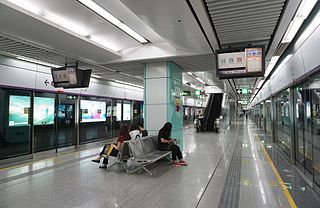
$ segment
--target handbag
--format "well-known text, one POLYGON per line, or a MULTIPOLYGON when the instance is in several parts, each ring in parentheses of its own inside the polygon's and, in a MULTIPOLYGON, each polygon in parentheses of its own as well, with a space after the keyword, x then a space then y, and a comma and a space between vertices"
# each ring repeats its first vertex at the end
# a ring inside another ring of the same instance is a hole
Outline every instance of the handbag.
POLYGON ((113 149, 113 145, 110 145, 110 146, 106 154, 106 156, 109 156, 113 149))

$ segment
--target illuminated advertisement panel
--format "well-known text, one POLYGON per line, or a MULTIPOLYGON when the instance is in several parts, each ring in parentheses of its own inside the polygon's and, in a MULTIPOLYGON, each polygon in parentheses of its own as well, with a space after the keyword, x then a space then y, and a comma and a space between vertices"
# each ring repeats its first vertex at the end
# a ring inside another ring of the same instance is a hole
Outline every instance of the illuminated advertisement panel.
POLYGON ((34 100, 34 120, 33 118, 34 125, 45 125, 54 124, 54 112, 55 102, 54 98, 40 97, 35 97, 34 100))
POLYGON ((30 97, 28 96, 22 96, 14 95, 10 95, 9 100, 9 126, 27 126, 28 124, 28 119, 30 104, 30 97))
POLYGON ((97 101, 87 100, 82 100, 80 101, 81 115, 81 122, 97 122, 106 121, 106 102, 97 101))

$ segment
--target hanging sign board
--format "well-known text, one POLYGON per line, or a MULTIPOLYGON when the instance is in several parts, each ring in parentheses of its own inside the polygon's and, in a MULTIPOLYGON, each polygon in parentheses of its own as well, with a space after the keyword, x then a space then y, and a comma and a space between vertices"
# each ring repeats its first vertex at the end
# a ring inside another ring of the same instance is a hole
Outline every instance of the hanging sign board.
POLYGON ((238 78, 263 76, 265 71, 265 63, 264 46, 255 46, 257 47, 239 48, 223 49, 217 51, 217 76, 221 79, 238 78))

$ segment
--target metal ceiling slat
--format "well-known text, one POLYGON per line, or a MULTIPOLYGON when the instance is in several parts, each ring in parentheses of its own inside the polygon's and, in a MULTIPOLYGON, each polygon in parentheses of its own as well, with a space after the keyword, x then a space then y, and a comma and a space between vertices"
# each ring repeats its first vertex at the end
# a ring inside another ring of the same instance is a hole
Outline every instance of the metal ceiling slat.
POLYGON ((253 33, 249 35, 247 34, 235 35, 221 36, 221 42, 226 42, 226 41, 235 43, 238 42, 246 42, 252 40, 250 41, 258 40, 258 38, 261 38, 261 40, 269 40, 271 36, 272 35, 260 34, 253 33))
POLYGON ((255 41, 268 40, 269 42, 270 38, 271 37, 261 36, 257 36, 255 37, 241 37, 241 39, 224 39, 220 40, 221 45, 229 45, 227 46, 234 44, 245 43, 249 43, 255 41))
POLYGON ((253 22, 244 22, 232 23, 228 23, 219 25, 215 25, 216 30, 228 28, 238 27, 247 26, 251 26, 253 27, 261 25, 270 24, 277 24, 277 21, 279 20, 270 20, 266 19, 264 20, 260 20, 262 21, 251 23, 253 22))
POLYGON ((257 33, 252 33, 248 34, 250 33, 235 34, 231 34, 223 35, 219 36, 219 38, 222 42, 226 40, 237 40, 239 42, 243 42, 238 40, 245 39, 250 39, 250 38, 252 39, 256 37, 269 37, 266 39, 270 39, 272 33, 266 34, 268 33, 261 33, 255 32, 257 33))
MULTIPOLYGON (((254 22, 254 20, 255 17, 259 17, 261 15, 261 11, 255 11, 257 12, 252 12, 247 14, 245 13, 241 13, 233 15, 230 15, 226 14, 223 16, 216 17, 213 15, 210 16, 215 20, 215 22, 217 21, 229 19, 240 18, 247 18, 251 17, 254 22)), ((282 8, 277 8, 273 9, 263 10, 263 13, 268 14, 272 17, 273 16, 277 16, 281 12, 282 8)))
POLYGON ((210 19, 213 21, 214 25, 218 25, 217 26, 224 24, 241 23, 243 22, 254 23, 265 20, 274 20, 279 19, 280 14, 276 15, 264 14, 262 14, 257 17, 253 17, 252 17, 252 16, 240 18, 234 19, 230 19, 215 21, 214 19, 210 19), (253 18, 254 18, 254 22, 253 19, 253 18))
POLYGON ((223 0, 225 1, 217 2, 208 2, 207 4, 208 8, 213 6, 217 8, 222 9, 231 5, 238 6, 249 4, 254 4, 262 2, 267 2, 265 1, 277 3, 278 2, 283 2, 286 0, 244 0, 233 0, 229 1, 227 0, 223 0))
POLYGON ((222 29, 216 29, 216 30, 218 34, 221 33, 232 32, 237 31, 241 31, 246 30, 250 32, 251 30, 267 28, 270 28, 275 29, 273 28, 277 25, 275 24, 260 24, 262 25, 253 26, 249 25, 235 26, 226 27, 222 29))
POLYGON ((275 25, 262 25, 258 27, 250 27, 252 28, 248 27, 235 28, 231 28, 228 30, 217 30, 218 34, 235 33, 249 33, 257 31, 271 31, 271 33, 272 33, 275 27, 275 25))
POLYGON ((225 9, 215 9, 217 8, 210 9, 209 7, 209 11, 212 11, 215 16, 218 16, 222 14, 229 13, 227 14, 244 13, 248 13, 256 11, 258 11, 266 9, 278 8, 282 8, 283 4, 284 4, 283 2, 279 3, 267 2, 268 3, 260 4, 256 4, 240 6, 229 7, 225 9))
POLYGON ((235 34, 233 35, 245 34, 249 34, 264 33, 268 33, 268 31, 271 35, 273 33, 273 29, 275 28, 268 28, 262 29, 264 28, 260 29, 262 28, 258 29, 251 29, 250 31, 248 30, 236 30, 232 31, 220 32, 219 31, 218 36, 223 35, 228 35, 228 34, 232 35, 235 34))
POLYGON ((8 48, 18 48, 22 46, 22 44, 13 42, 8 42, 4 44, 1 44, 1 49, 8 48))

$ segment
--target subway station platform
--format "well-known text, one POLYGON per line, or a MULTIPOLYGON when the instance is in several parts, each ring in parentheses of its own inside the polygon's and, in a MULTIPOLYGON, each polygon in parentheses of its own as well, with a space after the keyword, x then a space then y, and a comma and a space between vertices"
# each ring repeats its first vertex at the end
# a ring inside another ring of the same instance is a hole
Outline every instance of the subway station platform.
POLYGON ((232 124, 227 129, 221 129, 220 133, 195 133, 194 128, 184 129, 184 156, 189 165, 185 167, 172 167, 168 161, 161 161, 151 166, 152 176, 142 171, 131 174, 127 174, 120 166, 112 168, 109 172, 98 168, 97 164, 91 161, 101 148, 93 147, 83 150, 36 161, 0 169, 0 208, 58 207, 62 208, 81 207, 85 208, 96 207, 186 207, 293 207, 316 207, 320 204, 320 200, 311 187, 303 180, 294 167, 287 163, 279 151, 268 140, 251 121, 242 121, 232 124))

